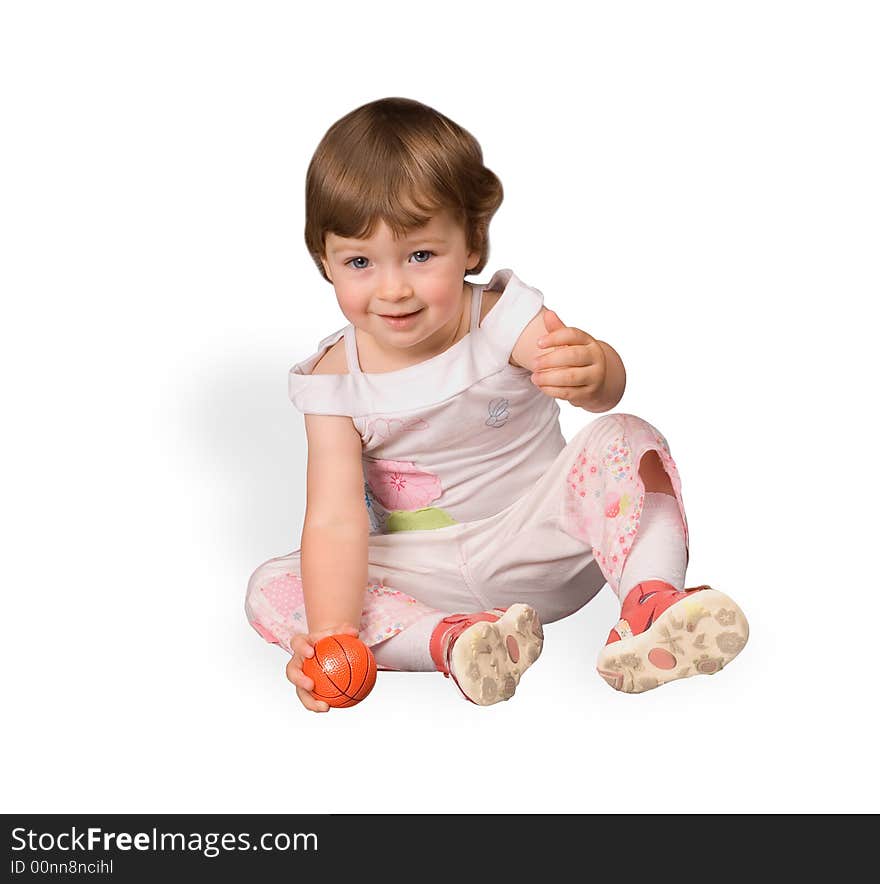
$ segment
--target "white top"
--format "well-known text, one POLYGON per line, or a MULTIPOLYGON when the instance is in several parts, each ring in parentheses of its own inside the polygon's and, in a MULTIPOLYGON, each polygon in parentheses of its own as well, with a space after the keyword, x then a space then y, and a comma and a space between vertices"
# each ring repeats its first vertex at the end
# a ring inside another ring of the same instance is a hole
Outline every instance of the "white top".
POLYGON ((559 426, 557 401, 541 392, 530 380, 531 370, 509 364, 510 355, 522 331, 541 309, 543 293, 521 282, 510 269, 500 269, 485 285, 474 284, 470 330, 465 336, 439 355, 397 371, 367 374, 360 370, 354 327, 350 324, 322 340, 316 353, 290 368, 289 393, 294 404, 303 413, 351 416, 362 437, 366 503, 370 512, 373 533, 431 527, 488 517, 503 510, 527 491, 566 445, 559 426), (349 374, 309 374, 325 352, 344 336, 349 374), (482 291, 502 291, 501 296, 480 324, 482 291))

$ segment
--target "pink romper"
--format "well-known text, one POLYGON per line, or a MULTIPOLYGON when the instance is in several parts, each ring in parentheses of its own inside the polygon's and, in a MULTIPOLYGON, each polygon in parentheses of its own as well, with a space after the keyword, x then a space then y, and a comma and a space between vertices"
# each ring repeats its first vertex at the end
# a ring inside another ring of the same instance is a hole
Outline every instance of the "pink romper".
MULTIPOLYGON (((368 547, 368 576, 360 627, 361 640, 372 646, 395 635, 428 614, 479 611, 525 601, 548 623, 577 611, 608 582, 615 591, 639 525, 645 489, 637 468, 645 451, 656 450, 673 484, 688 539, 679 475, 663 434, 634 415, 609 413, 591 420, 567 444, 560 430, 558 403, 530 382, 531 370, 509 364, 510 355, 521 333, 543 306, 542 292, 521 282, 510 269, 501 269, 485 284, 474 284, 470 332, 444 352, 421 363, 388 373, 362 373, 352 324, 321 340, 318 351, 289 370, 289 393, 294 404, 302 413, 350 415, 363 440, 364 499, 371 525, 368 547), (313 366, 338 339, 344 336, 349 374, 310 375, 313 366), (503 292, 480 324, 482 291, 503 292)), ((250 577, 245 604, 248 620, 262 637, 289 650, 292 635, 308 631, 301 583, 300 549, 262 563, 250 577)))

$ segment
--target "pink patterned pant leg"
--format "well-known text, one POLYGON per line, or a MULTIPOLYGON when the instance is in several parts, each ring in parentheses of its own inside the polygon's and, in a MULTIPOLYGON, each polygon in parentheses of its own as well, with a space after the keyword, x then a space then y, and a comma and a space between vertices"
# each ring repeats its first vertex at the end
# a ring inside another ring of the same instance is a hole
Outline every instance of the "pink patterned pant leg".
POLYGON ((638 531, 645 491, 638 469, 642 456, 649 450, 656 451, 670 479, 680 511, 687 545, 688 529, 681 491, 681 481, 667 441, 660 431, 644 420, 632 414, 609 414, 593 421, 572 440, 575 455, 567 467, 562 527, 570 535, 591 546, 594 557, 609 585, 617 594, 623 568, 638 531))
MULTIPOLYGON (((259 566, 250 577, 245 600, 246 615, 253 628, 265 639, 292 653, 290 642, 294 635, 308 633, 301 576, 301 558, 299 549, 287 555, 271 559, 259 566)), ((372 582, 366 587, 359 631, 361 640, 370 647, 399 633, 427 614, 432 613, 433 609, 404 593, 385 586, 380 582, 372 582)))

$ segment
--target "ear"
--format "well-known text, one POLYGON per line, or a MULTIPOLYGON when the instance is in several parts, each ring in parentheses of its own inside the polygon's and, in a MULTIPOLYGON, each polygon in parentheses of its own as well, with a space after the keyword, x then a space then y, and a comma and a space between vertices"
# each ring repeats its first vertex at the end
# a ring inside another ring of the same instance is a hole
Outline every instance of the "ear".
POLYGON ((466 262, 466 269, 470 271, 474 269, 480 261, 481 255, 480 251, 476 250, 469 252, 466 262))
POLYGON ((325 273, 328 279, 332 282, 332 278, 329 267, 329 264, 325 257, 321 256, 321 262, 325 273))

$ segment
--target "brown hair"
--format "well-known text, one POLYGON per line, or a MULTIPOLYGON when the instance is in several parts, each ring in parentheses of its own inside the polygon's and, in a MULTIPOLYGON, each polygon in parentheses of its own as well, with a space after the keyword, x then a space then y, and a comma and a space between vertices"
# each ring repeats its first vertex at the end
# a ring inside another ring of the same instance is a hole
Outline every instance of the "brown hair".
POLYGON ((370 238, 379 218, 398 236, 427 223, 433 213, 449 208, 464 229, 468 249, 480 252, 479 263, 466 273, 478 273, 485 267, 489 254, 488 224, 504 198, 499 178, 484 165, 480 145, 470 133, 439 112, 415 100, 393 97, 362 105, 341 118, 328 129, 311 158, 306 177, 306 245, 321 274, 327 279, 320 259, 325 255, 325 236, 329 231, 341 237, 370 238))

